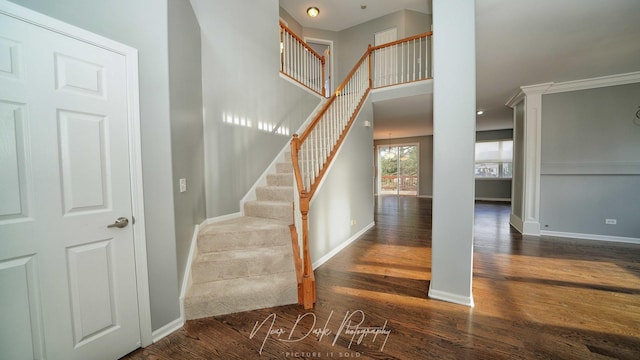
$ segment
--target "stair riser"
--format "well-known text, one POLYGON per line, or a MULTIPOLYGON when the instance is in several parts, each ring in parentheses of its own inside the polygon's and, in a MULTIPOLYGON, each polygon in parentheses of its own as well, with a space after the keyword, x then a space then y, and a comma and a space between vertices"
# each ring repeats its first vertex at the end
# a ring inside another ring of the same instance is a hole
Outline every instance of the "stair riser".
POLYGON ((293 202, 293 187, 257 187, 256 192, 257 200, 270 201, 278 201, 293 202))
POLYGON ((276 163, 276 171, 279 175, 280 174, 284 173, 289 174, 293 173, 293 166, 291 162, 286 162, 288 163, 276 163))
POLYGON ((292 304, 297 303, 297 284, 295 271, 275 274, 268 277, 262 276, 230 280, 215 281, 210 283, 192 285, 184 301, 185 318, 188 320, 252 310, 292 304))
POLYGON ((270 186, 293 186, 293 174, 271 174, 267 175, 267 185, 270 186))
POLYGON ((272 256, 264 258, 238 259, 218 261, 195 262, 192 267, 192 280, 193 284, 202 283, 212 281, 232 279, 253 276, 259 276, 272 274, 282 272, 291 271, 291 266, 293 261, 290 247, 287 254, 282 254, 279 256, 272 256))
POLYGON ((290 243, 290 232, 288 228, 284 227, 282 229, 266 231, 262 230, 220 234, 210 235, 200 235, 198 241, 198 252, 203 253, 241 249, 283 245, 290 243))
POLYGON ((261 202, 246 202, 245 205, 245 215, 248 216, 258 217, 277 220, 285 222, 289 224, 293 224, 293 204, 272 205, 261 202))

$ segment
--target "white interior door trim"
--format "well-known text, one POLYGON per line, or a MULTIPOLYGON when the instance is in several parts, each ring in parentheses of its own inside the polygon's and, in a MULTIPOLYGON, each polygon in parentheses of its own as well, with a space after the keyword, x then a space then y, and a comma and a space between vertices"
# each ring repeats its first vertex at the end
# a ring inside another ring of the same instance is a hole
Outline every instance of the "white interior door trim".
POLYGON ((331 80, 330 85, 331 89, 326 89, 327 93, 324 96, 329 97, 332 95, 333 91, 336 87, 334 83, 336 79, 334 75, 335 70, 334 55, 334 42, 331 40, 309 37, 304 37, 304 41, 308 43, 309 42, 321 44, 329 46, 330 55, 330 59, 326 59, 330 64, 330 73, 329 75, 331 80))
POLYGON ((143 192, 139 100, 138 67, 138 50, 128 46, 38 13, 5 0, 0 0, 0 13, 93 45, 122 55, 126 58, 127 105, 129 136, 130 160, 132 204, 132 212, 136 222, 133 227, 135 254, 138 307, 142 347, 150 345, 152 341, 152 334, 149 292, 145 226, 143 192))

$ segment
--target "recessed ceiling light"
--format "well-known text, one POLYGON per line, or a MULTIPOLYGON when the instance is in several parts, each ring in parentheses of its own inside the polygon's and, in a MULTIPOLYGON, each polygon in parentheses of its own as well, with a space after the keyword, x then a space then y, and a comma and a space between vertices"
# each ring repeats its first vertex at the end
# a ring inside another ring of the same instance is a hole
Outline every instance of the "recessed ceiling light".
POLYGON ((478 110, 477 113, 477 115, 481 115, 485 113, 484 112, 483 110, 478 110))
POLYGON ((320 12, 318 8, 316 7, 309 7, 307 10, 307 12, 308 16, 313 17, 314 17, 318 16, 319 12, 320 12))

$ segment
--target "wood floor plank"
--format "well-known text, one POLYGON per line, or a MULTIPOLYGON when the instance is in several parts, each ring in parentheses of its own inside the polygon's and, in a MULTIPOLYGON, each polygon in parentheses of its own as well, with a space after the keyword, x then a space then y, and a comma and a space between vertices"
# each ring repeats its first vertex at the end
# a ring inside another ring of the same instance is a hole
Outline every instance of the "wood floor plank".
POLYGON ((474 267, 473 290, 475 308, 429 299, 427 295, 431 266, 431 200, 412 197, 381 196, 376 199, 375 227, 315 271, 318 297, 315 309, 307 311, 296 305, 260 310, 190 321, 183 328, 148 347, 129 354, 126 359, 345 359, 640 359, 640 245, 547 237, 522 236, 508 226, 510 207, 504 203, 478 202, 475 209, 474 267), (348 334, 344 325, 350 321, 368 334, 348 334), (376 338, 371 332, 380 331, 376 338))

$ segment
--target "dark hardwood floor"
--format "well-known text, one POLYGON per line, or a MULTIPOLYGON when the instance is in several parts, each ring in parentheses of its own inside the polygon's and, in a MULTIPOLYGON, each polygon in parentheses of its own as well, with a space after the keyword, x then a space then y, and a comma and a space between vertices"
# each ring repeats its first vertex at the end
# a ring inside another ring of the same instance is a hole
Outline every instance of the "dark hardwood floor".
POLYGON ((287 306, 190 321, 181 329, 153 345, 130 354, 124 359, 292 359, 296 358, 427 359, 640 359, 640 245, 542 237, 523 237, 508 226, 509 204, 480 202, 476 204, 473 294, 475 302, 474 308, 428 299, 427 294, 430 277, 431 253, 431 200, 412 197, 378 197, 375 216, 376 226, 317 270, 317 306, 311 311, 305 311, 299 306, 287 306))

